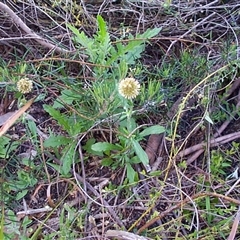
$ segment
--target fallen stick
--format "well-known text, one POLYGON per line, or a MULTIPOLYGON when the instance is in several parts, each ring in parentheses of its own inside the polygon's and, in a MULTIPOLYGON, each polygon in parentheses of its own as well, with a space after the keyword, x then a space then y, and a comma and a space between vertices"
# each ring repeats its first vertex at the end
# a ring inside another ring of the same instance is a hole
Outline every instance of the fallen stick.
POLYGON ((28 215, 33 215, 46 212, 49 212, 53 210, 54 209, 48 206, 45 207, 36 209, 25 209, 27 210, 17 212, 17 215, 16 213, 18 220, 20 220, 24 217, 28 215))
MULTIPOLYGON (((240 132, 237 132, 233 133, 223 136, 213 139, 211 139, 210 144, 211 147, 219 146, 220 145, 234 140, 240 138, 240 132)), ((188 155, 193 153, 199 150, 203 150, 206 145, 207 144, 203 142, 198 144, 197 144, 181 151, 178 153, 177 158, 181 158, 188 155)))

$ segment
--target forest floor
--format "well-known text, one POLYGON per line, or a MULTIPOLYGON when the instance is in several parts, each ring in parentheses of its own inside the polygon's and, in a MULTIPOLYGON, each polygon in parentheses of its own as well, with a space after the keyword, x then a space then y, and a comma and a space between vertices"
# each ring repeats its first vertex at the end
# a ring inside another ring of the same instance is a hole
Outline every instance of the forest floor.
POLYGON ((0 239, 119 239, 123 240, 170 239, 240 239, 240 180, 239 176, 240 156, 240 69, 240 37, 240 3, 233 1, 169 1, 165 0, 85 1, 45 1, 3 0, 0 4, 0 200, 0 239))

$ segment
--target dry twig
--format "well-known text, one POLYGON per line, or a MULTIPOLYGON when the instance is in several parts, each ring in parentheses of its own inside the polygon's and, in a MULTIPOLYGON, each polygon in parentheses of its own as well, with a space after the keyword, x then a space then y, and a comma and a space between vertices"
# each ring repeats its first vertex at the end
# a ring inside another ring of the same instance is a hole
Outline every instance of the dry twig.
MULTIPOLYGON (((0 10, 4 11, 12 18, 13 22, 23 30, 26 34, 26 38, 31 38, 35 39, 38 43, 47 48, 55 51, 58 53, 73 53, 73 51, 70 51, 59 47, 49 42, 45 39, 40 36, 34 32, 15 14, 6 4, 2 3, 0 3, 0 10)), ((0 39, 0 41, 6 41, 9 39, 5 38, 4 39, 0 39)))

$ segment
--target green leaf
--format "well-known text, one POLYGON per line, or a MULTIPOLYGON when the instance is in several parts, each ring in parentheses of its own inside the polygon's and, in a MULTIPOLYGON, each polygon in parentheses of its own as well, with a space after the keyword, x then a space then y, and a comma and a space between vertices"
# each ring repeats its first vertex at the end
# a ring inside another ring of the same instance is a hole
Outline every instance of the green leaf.
POLYGON ((82 148, 89 153, 99 156, 103 156, 103 152, 101 151, 102 152, 92 150, 92 146, 95 142, 96 141, 95 138, 90 138, 92 139, 88 139, 88 140, 84 146, 82 148))
POLYGON ((117 146, 113 144, 106 142, 99 142, 94 144, 93 144, 91 148, 92 148, 93 151, 102 152, 104 152, 112 150, 120 150, 120 147, 117 146))
POLYGON ((92 43, 93 45, 93 41, 92 39, 87 37, 85 33, 83 32, 80 33, 78 29, 73 26, 69 24, 68 25, 69 28, 76 36, 75 40, 79 43, 84 47, 87 49, 87 48, 91 47, 92 43))
POLYGON ((110 40, 109 33, 107 31, 107 27, 105 22, 103 18, 99 15, 97 16, 98 26, 98 32, 97 39, 102 43, 109 44, 110 40))
POLYGON ((149 160, 147 155, 145 151, 143 150, 141 146, 136 140, 132 139, 132 143, 133 143, 134 150, 136 154, 144 165, 145 165, 149 164, 149 160))
POLYGON ((7 149, 9 149, 5 146, 8 145, 10 142, 10 138, 8 138, 4 136, 3 136, 1 137, 0 138, 0 158, 7 158, 9 157, 5 155, 7 154, 7 149))
POLYGON ((136 156, 135 156, 131 158, 129 162, 132 164, 136 164, 141 163, 141 160, 136 156))
POLYGON ((206 121, 213 125, 214 124, 211 118, 210 117, 208 112, 206 112, 205 117, 204 117, 206 121))
POLYGON ((156 176, 154 177, 159 176, 162 174, 162 171, 157 170, 159 171, 150 172, 149 175, 152 176, 156 176))
POLYGON ((5 159, 9 158, 9 154, 19 146, 19 143, 17 141, 13 141, 11 144, 11 139, 7 137, 3 136, 1 137, 0 138, 0 158, 7 158, 5 159))
POLYGON ((50 114, 54 119, 58 121, 58 122, 64 129, 65 130, 69 131, 70 130, 70 126, 69 126, 67 118, 61 113, 59 112, 61 111, 56 110, 51 106, 44 104, 46 105, 43 105, 44 110, 50 114))
POLYGON ((44 101, 45 97, 46 99, 47 93, 43 93, 38 95, 37 96, 34 101, 34 102, 43 101, 44 101))
POLYGON ((47 164, 60 173, 61 171, 61 166, 58 164, 56 164, 48 162, 47 164))
POLYGON ((47 139, 44 142, 44 147, 58 147, 62 145, 65 145, 71 142, 73 140, 64 136, 55 136, 53 135, 51 136, 47 139))
POLYGON ((141 57, 141 53, 143 52, 145 48, 145 44, 147 40, 148 39, 153 37, 157 35, 161 30, 161 28, 156 28, 152 29, 149 29, 145 32, 142 34, 136 34, 138 35, 134 38, 131 34, 129 38, 130 40, 127 45, 123 48, 124 47, 119 44, 118 47, 117 45, 119 52, 120 57, 122 55, 128 64, 133 64, 136 62, 134 61, 138 59, 141 57))
POLYGON ((60 158, 62 165, 62 172, 64 175, 68 175, 70 172, 72 164, 74 159, 73 159, 75 155, 75 152, 76 142, 73 142, 70 146, 66 146, 64 150, 63 151, 63 155, 61 159, 60 158))
POLYGON ((107 58, 112 49, 111 45, 110 36, 107 30, 107 26, 103 18, 99 15, 97 17, 98 26, 98 30, 97 35, 94 36, 95 43, 94 45, 96 48, 96 57, 95 62, 98 63, 105 64, 107 58))
POLYGON ((60 96, 54 101, 53 108, 56 108, 54 109, 60 108, 60 109, 64 107, 64 104, 68 104, 70 105, 74 102, 72 101, 76 101, 76 100, 80 102, 82 99, 82 97, 80 93, 74 91, 69 89, 66 89, 62 91, 60 96))
POLYGON ((231 164, 227 162, 223 162, 222 165, 222 167, 227 167, 231 166, 231 164))
POLYGON ((136 46, 133 47, 135 48, 132 48, 130 52, 129 49, 127 53, 126 53, 124 58, 127 63, 128 61, 128 64, 134 64, 136 60, 140 58, 141 57, 141 53, 144 51, 145 47, 145 45, 144 44, 140 44, 136 46))
POLYGON ((94 40, 92 38, 88 38, 86 34, 83 32, 80 33, 78 29, 74 27, 69 24, 68 25, 69 29, 75 34, 75 36, 74 40, 82 46, 80 47, 84 47, 84 52, 89 55, 90 59, 93 61, 95 59, 96 53, 94 53, 95 48, 94 44, 94 40))
POLYGON ((27 196, 25 195, 29 192, 28 191, 26 188, 25 190, 23 190, 17 193, 16 197, 15 198, 16 200, 20 200, 21 199, 25 196, 27 196))
POLYGON ((128 64, 123 58, 123 61, 122 59, 118 65, 118 68, 120 79, 124 79, 127 75, 129 70, 128 68, 128 64))
POLYGON ((207 220, 208 224, 211 224, 213 218, 211 214, 210 216, 211 210, 211 205, 210 198, 208 195, 205 199, 207 215, 207 220))
POLYGON ((138 38, 148 39, 151 38, 155 36, 160 32, 162 28, 158 28, 150 29, 151 28, 147 29, 144 33, 140 34, 137 35, 137 39, 138 38))
POLYGON ((38 136, 36 123, 34 121, 30 120, 27 121, 27 126, 29 129, 31 133, 32 137, 32 138, 36 138, 38 136))
POLYGON ((129 183, 134 183, 134 181, 136 173, 134 169, 133 168, 130 163, 128 163, 126 164, 127 172, 127 177, 129 181, 129 183))
POLYGON ((27 64, 25 63, 19 66, 19 68, 20 74, 24 74, 26 72, 27 64))
POLYGON ((113 159, 109 158, 104 158, 104 160, 103 158, 101 162, 102 166, 111 166, 113 162, 113 159))
POLYGON ((148 135, 155 134, 160 134, 165 132, 166 131, 164 127, 159 125, 155 125, 155 126, 148 127, 141 132, 140 131, 140 135, 139 133, 140 137, 144 137, 148 135))

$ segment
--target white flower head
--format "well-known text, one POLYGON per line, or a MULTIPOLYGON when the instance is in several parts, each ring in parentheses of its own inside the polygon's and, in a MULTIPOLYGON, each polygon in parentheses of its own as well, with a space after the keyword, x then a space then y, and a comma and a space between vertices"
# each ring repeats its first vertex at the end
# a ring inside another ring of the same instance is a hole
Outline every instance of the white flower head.
POLYGON ((27 93, 31 92, 31 91, 33 87, 33 82, 27 78, 24 78, 20 79, 17 83, 17 87, 18 91, 24 94, 27 93))
POLYGON ((121 80, 118 87, 119 92, 124 98, 131 99, 136 98, 140 91, 140 85, 138 81, 136 79, 132 78, 126 78, 122 80, 121 80))

